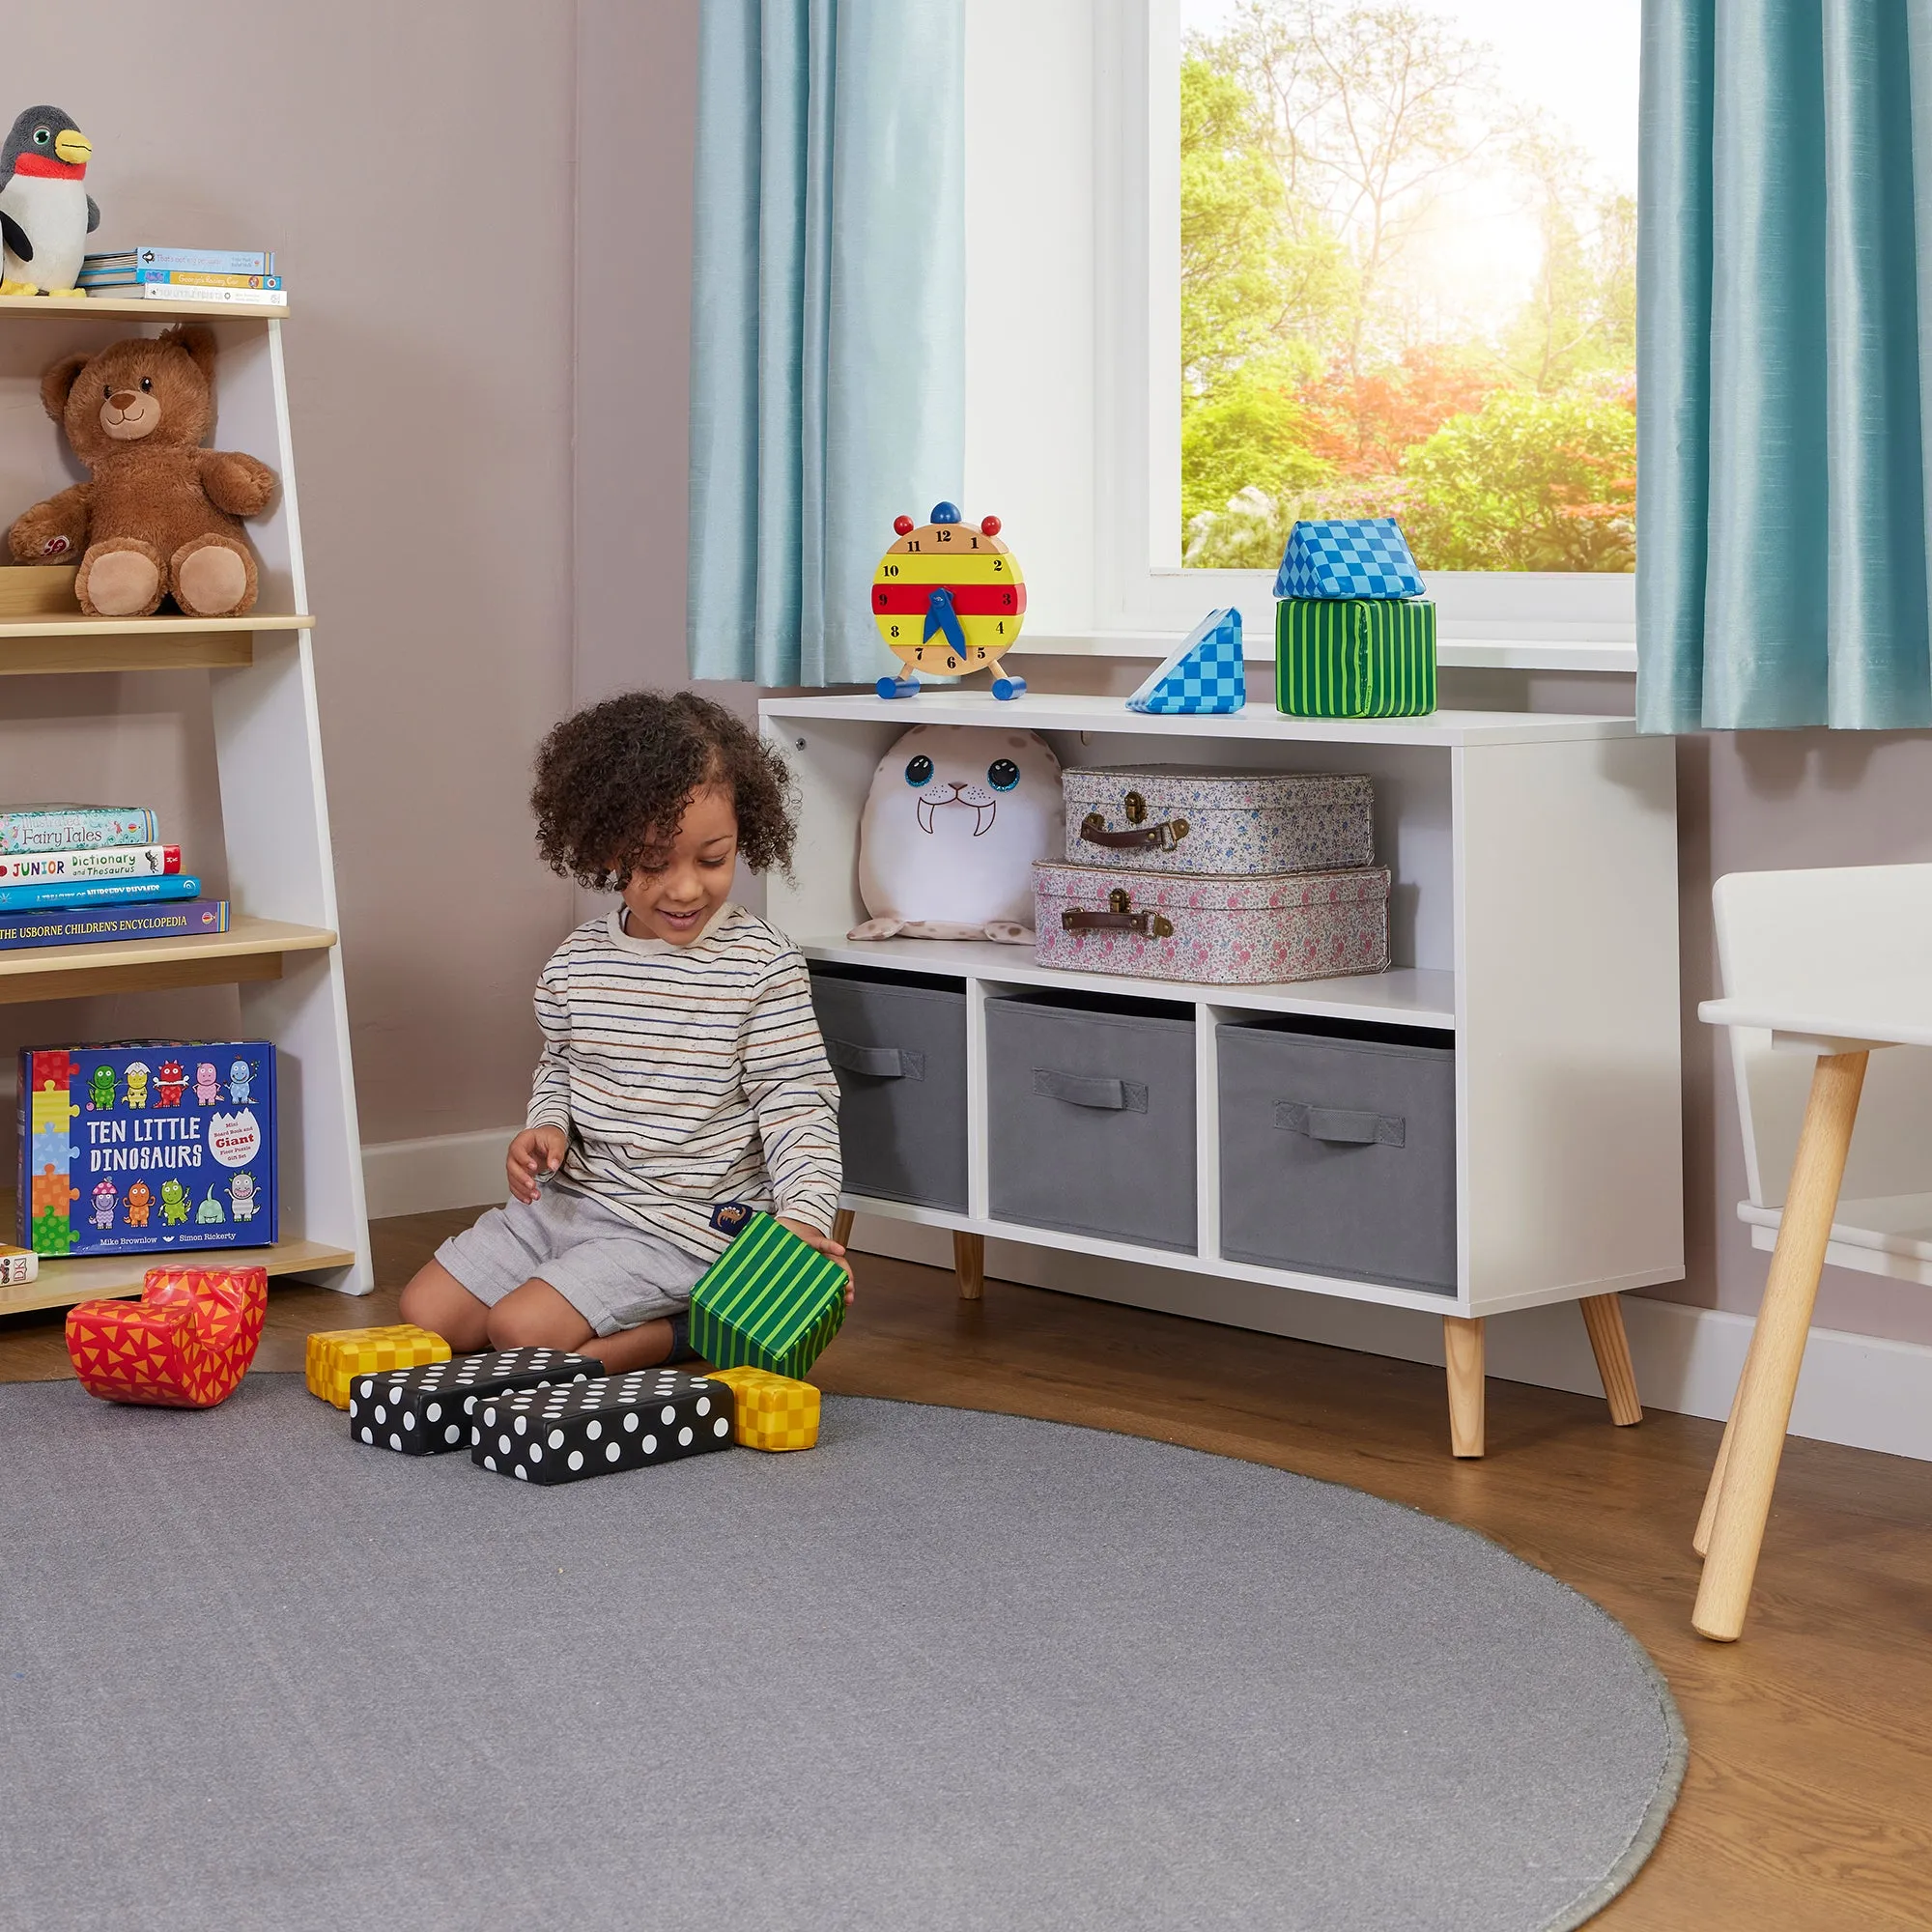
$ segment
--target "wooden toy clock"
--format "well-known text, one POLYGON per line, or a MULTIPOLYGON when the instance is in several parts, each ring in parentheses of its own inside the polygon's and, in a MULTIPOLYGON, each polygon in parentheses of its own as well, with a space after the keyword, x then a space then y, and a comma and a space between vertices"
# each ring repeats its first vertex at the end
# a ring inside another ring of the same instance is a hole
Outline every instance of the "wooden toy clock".
POLYGON ((881 698, 912 696, 920 690, 919 672, 952 676, 988 666, 994 673, 993 696, 1000 699, 1016 698, 1026 691, 1025 679, 1006 673, 1000 659, 1018 638, 1026 608, 1026 590, 1017 560, 999 538, 1000 519, 987 515, 976 528, 965 524, 956 505, 942 501, 933 507, 930 523, 917 527, 906 514, 895 519, 895 540, 881 559, 872 582, 872 611, 883 640, 905 667, 902 675, 879 678, 876 688, 881 698))

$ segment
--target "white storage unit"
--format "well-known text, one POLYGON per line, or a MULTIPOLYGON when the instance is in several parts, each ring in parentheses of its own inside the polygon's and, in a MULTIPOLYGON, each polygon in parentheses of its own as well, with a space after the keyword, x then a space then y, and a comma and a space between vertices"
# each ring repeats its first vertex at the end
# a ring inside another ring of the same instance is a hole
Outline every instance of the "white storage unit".
MULTIPOLYGON (((850 1195, 844 1205, 868 1213, 1319 1293, 1440 1312, 1448 1319, 1453 1432, 1459 1453, 1480 1453, 1481 1326, 1484 1318, 1554 1301, 1582 1300, 1607 1382, 1629 1383, 1613 1294, 1683 1275, 1682 1142, 1674 765, 1671 740, 1637 736, 1630 718, 1466 712, 1380 721, 1301 720, 1256 705, 1228 718, 1173 718, 1129 713, 1119 698, 1032 696, 1012 704, 955 690, 890 703, 870 695, 769 698, 761 720, 799 778, 802 801, 796 882, 769 881, 769 915, 814 959, 958 977, 968 997, 968 1205, 964 1213, 850 1195), (855 883, 859 818, 877 761, 904 730, 921 722, 1038 730, 1068 766, 1167 763, 1270 771, 1367 772, 1376 782, 1377 858, 1393 871, 1390 972, 1279 985, 1222 987, 1041 969, 1028 949, 980 942, 849 942, 843 935, 865 917, 855 883), (1258 1010, 1432 1029, 1455 1047, 1457 1275, 1454 1296, 1371 1279, 1270 1269, 1226 1259, 1221 1250, 1216 1022, 1258 1010), (1196 1240, 1189 1254, 997 1219, 990 1209, 984 1008, 989 995, 1040 985, 1184 1002, 1195 1017, 1196 1240)), ((1611 1400, 1619 1420, 1637 1414, 1627 1386, 1611 1400)))
MULTIPOLYGON (((225 935, 0 952, 0 1004, 235 983, 243 1037, 273 1040, 279 1053, 280 1238, 271 1248, 219 1250, 223 1264, 265 1265, 272 1276, 298 1275, 360 1294, 373 1286, 312 652, 279 311, 110 298, 74 301, 0 297, 0 391, 10 425, 0 443, 0 481, 19 507, 65 487, 78 474, 39 404, 39 372, 58 355, 195 320, 217 337, 216 412, 209 446, 254 453, 275 469, 279 485, 266 512, 245 526, 260 562, 257 608, 241 617, 89 618, 78 611, 71 566, 0 568, 0 693, 13 676, 159 670, 207 681, 233 914, 225 935)), ((36 1283, 0 1291, 0 1313, 137 1293, 154 1255, 44 1258, 36 1283)))

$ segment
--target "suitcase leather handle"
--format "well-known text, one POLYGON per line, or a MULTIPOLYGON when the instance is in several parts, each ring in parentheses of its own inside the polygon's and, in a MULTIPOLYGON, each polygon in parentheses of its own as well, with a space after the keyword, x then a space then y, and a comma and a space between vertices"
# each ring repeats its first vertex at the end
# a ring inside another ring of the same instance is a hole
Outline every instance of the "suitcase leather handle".
POLYGON ((1147 1085, 1110 1077, 1074 1074, 1042 1067, 1033 1068, 1035 1094, 1094 1110, 1148 1112, 1147 1085))
POLYGON ((1341 1145, 1382 1145, 1400 1148, 1406 1145, 1406 1118, 1383 1116, 1368 1111, 1329 1108, 1284 1100, 1275 1102, 1275 1127, 1280 1130, 1296 1133, 1319 1142, 1341 1145))
POLYGON ((1063 911, 1061 920, 1063 930, 1131 930, 1145 938, 1164 939, 1173 936, 1173 923, 1163 915, 1148 908, 1137 912, 1130 910, 1130 895, 1125 888, 1115 888, 1108 893, 1108 910, 1104 912, 1070 907, 1063 911))
POLYGON ((828 1037, 825 1042, 828 1059, 834 1067, 858 1074, 885 1079, 907 1078, 923 1081, 925 1057, 923 1053, 891 1047, 867 1046, 840 1039, 828 1037))
POLYGON ((1108 831, 1102 813, 1092 812, 1083 819, 1079 836, 1086 842, 1112 849, 1140 849, 1170 850, 1188 835, 1191 826, 1185 818, 1179 817, 1153 825, 1146 825, 1119 831, 1108 831))

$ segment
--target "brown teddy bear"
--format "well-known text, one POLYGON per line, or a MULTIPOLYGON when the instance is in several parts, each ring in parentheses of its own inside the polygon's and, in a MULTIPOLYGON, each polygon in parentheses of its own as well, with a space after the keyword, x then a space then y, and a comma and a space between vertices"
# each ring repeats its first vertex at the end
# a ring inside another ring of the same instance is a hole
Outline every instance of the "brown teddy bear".
POLYGON ((93 476, 26 511, 13 526, 9 541, 15 561, 38 563, 82 552, 75 590, 83 612, 122 618, 153 613, 166 595, 190 616, 238 615, 251 610, 257 596, 257 565, 238 520, 261 512, 273 493, 275 474, 250 455, 211 451, 201 446, 213 424, 214 338, 207 327, 184 324, 157 337, 117 341, 96 355, 72 354, 44 371, 41 399, 93 476))

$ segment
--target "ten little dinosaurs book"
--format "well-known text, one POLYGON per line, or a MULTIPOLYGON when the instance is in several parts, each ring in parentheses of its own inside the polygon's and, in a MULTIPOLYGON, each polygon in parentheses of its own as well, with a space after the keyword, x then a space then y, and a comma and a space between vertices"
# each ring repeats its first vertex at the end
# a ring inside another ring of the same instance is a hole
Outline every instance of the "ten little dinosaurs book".
POLYGON ((21 1051, 19 1243, 43 1255, 256 1247, 277 1239, 275 1048, 262 1041, 142 1041, 21 1051))

